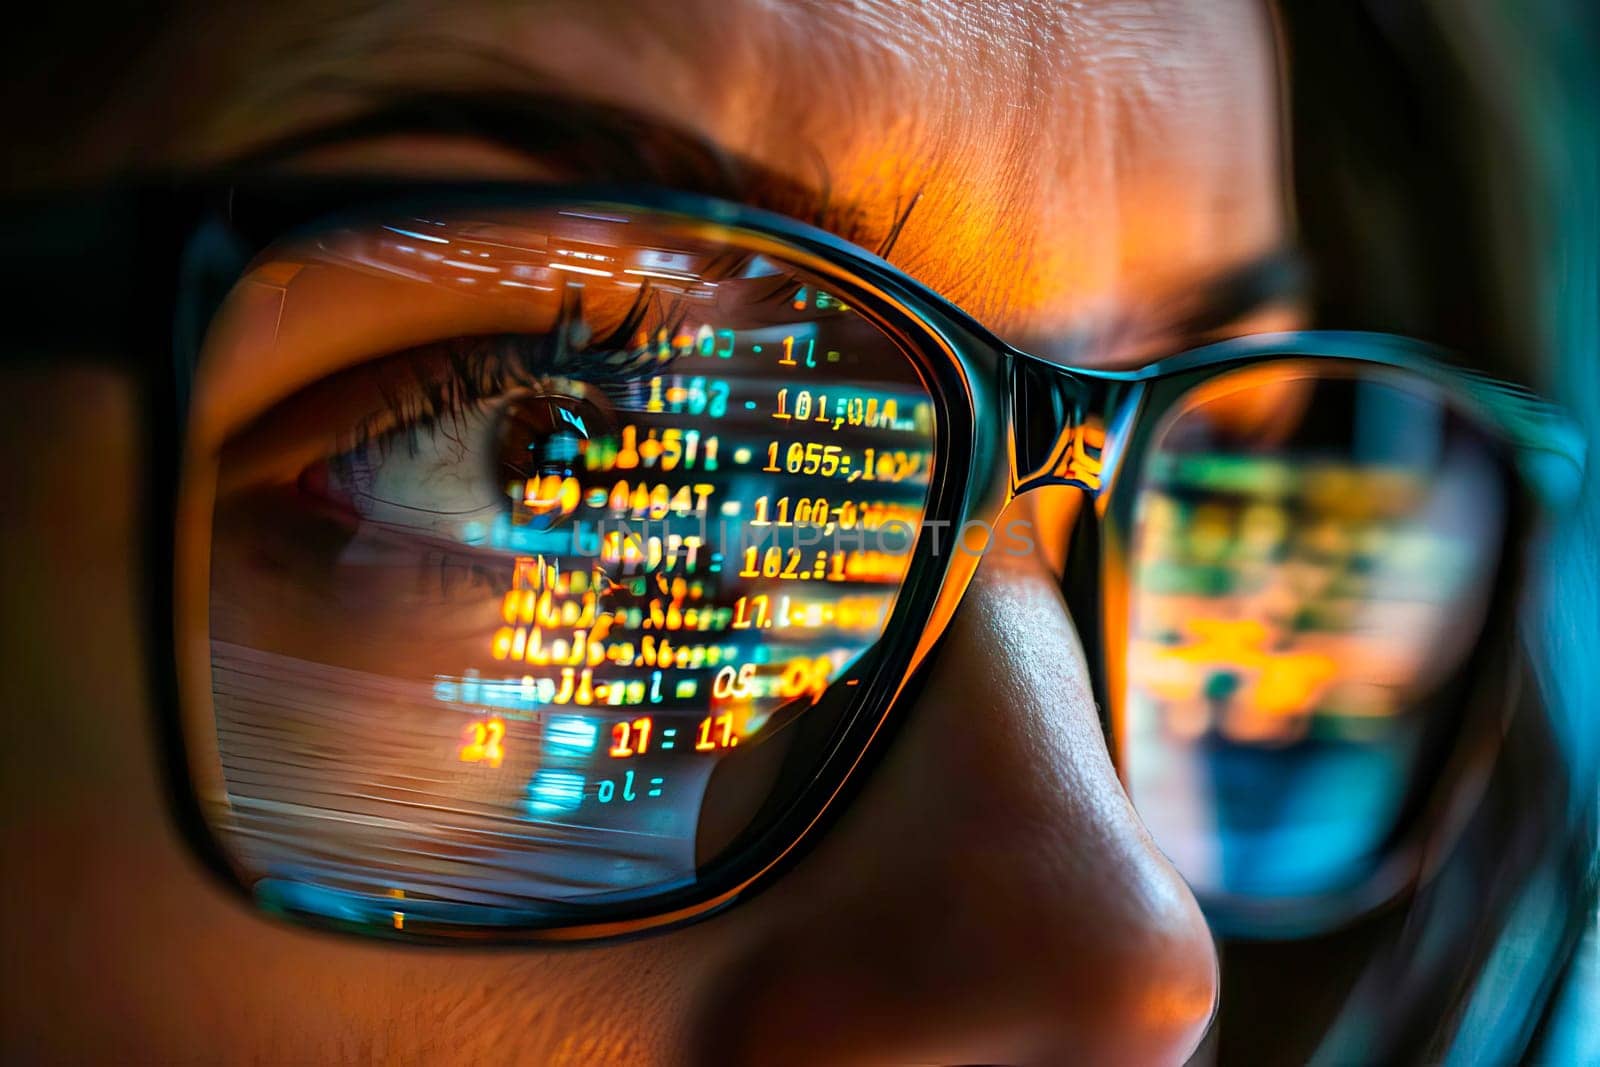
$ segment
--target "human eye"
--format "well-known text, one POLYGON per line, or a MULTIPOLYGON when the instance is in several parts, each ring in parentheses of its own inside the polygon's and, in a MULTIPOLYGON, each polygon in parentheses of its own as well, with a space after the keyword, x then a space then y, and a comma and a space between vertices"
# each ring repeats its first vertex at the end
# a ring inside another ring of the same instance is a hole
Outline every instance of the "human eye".
POLYGON ((380 409, 360 419, 334 453, 301 470, 296 483, 302 492, 341 506, 372 528, 426 535, 436 541, 480 545, 503 513, 516 525, 548 530, 576 510, 573 488, 588 446, 613 436, 627 408, 635 405, 637 386, 670 357, 655 353, 647 338, 589 340, 580 321, 567 321, 545 334, 495 334, 449 338, 391 356, 378 372, 380 409))
MULTIPOLYGON (((441 337, 341 371, 296 393, 235 436, 222 451, 214 563, 213 591, 253 588, 268 573, 280 588, 273 595, 300 631, 337 644, 358 662, 381 665, 396 652, 395 636, 382 626, 353 624, 360 618, 393 618, 411 611, 449 612, 496 586, 495 572, 511 541, 535 539, 557 528, 577 510, 584 457, 588 447, 612 440, 631 410, 644 407, 643 389, 675 358, 668 334, 682 338, 688 313, 677 298, 641 286, 627 304, 611 308, 599 333, 580 288, 561 289, 543 329, 441 337), (318 606, 332 586, 346 595, 337 612, 318 606)), ((459 655, 451 642, 432 640, 410 654, 445 671, 459 655)))
POLYGON ((205 514, 204 550, 185 553, 204 604, 205 664, 192 669, 207 693, 215 751, 212 828, 269 906, 386 928, 403 911, 408 934, 442 924, 529 925, 552 908, 635 900, 684 889, 741 863, 771 862, 739 848, 806 799, 858 710, 898 604, 934 472, 935 408, 917 354, 827 281, 770 247, 634 211, 552 210, 403 218, 324 233, 267 253, 224 306, 202 359, 189 496, 205 514))

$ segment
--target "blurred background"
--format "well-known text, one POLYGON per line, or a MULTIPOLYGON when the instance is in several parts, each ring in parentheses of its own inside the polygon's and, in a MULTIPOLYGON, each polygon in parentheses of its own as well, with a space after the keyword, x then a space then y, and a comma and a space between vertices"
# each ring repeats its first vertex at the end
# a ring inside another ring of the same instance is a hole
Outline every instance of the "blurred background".
MULTIPOLYGON (((1315 293, 1312 326, 1408 333, 1470 353, 1480 368, 1558 399, 1596 440, 1600 413, 1600 5, 1554 0, 1407 0, 1354 4, 1290 3, 1280 6, 1297 216, 1315 293)), ((1526 683, 1484 796, 1433 877, 1414 899, 1335 934, 1289 942, 1230 942, 1224 945, 1222 1015, 1210 1053, 1224 1062, 1600 1062, 1600 987, 1595 906, 1600 695, 1600 494, 1592 459, 1580 504, 1539 541, 1519 630, 1526 683), (1315 985, 1271 979, 1286 974, 1323 974, 1315 985)))

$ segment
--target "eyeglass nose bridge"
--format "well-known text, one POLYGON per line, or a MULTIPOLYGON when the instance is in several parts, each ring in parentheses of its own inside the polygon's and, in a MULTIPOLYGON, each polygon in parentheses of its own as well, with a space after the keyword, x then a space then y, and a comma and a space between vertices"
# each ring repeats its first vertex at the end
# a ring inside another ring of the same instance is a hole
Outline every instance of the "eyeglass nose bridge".
POLYGON ((1113 398, 1107 383, 1022 353, 1013 353, 1010 388, 1010 479, 1012 496, 1046 485, 1068 485, 1097 497, 1109 483, 1112 452, 1107 439, 1107 414, 1113 398))

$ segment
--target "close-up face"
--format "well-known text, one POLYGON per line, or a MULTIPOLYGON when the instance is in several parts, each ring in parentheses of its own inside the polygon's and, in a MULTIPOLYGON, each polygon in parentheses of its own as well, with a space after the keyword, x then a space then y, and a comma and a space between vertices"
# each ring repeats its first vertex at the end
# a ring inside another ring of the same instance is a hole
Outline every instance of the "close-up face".
POLYGON ((916 526, 950 465, 938 387, 870 315, 821 292, 826 268, 644 208, 625 217, 534 202, 544 186, 629 188, 713 198, 811 226, 876 255, 1046 367, 1130 372, 1199 345, 1304 325, 1291 229, 1280 46, 1272 12, 1260 3, 540 2, 194 10, 152 30, 9 180, 18 194, 152 173, 417 183, 518 182, 529 203, 450 201, 348 216, 251 247, 197 344, 178 484, 174 651, 147 621, 148 442, 139 390, 121 371, 17 355, 5 450, 20 455, 3 513, 8 730, 4 885, 6 1044, 23 1059, 512 1061, 546 1063, 1183 1063, 1204 1039, 1220 998, 1218 953, 1196 895, 1315 896, 1388 848, 1436 737, 1401 706, 1445 684, 1483 629, 1505 534, 1499 457, 1419 385, 1305 362, 1175 391, 1127 489, 1130 591, 1101 605, 1129 636, 1113 658, 1067 606, 1068 550, 1088 495, 1072 477, 987 499, 985 521, 1024 524, 1026 550, 984 552, 911 630, 902 664, 887 649, 903 566, 859 576, 756 558, 690 579, 610 545, 592 568, 554 562, 584 514, 657 519, 707 508, 762 524, 816 472, 789 423, 737 421, 777 397, 776 419, 826 418, 827 392, 754 356, 810 348, 858 368, 844 386, 898 404, 860 418, 842 394, 817 465, 866 454, 871 493, 837 479, 831 519, 879 508, 916 526), (472 946, 428 934, 429 915, 553 915, 685 886, 767 831, 805 753, 861 734, 827 815, 765 848, 716 903, 570 937, 472 946), (1274 838, 1223 806, 1192 819, 1204 774, 1287 774, 1303 782, 1378 783, 1340 817, 1307 785, 1274 838), (882 661, 906 673, 880 730, 845 726, 854 686, 882 661), (1295 485, 1192 502, 1227 451, 1295 485), (188 760, 175 774, 158 726, 167 670, 182 698, 188 760), (634 330, 674 377, 582 359, 634 330), (708 605, 642 638, 656 592, 708 605), (378 938, 353 937, 352 901, 387 895, 378 938), (658 500, 613 487, 665 451, 658 500), (524 696, 479 697, 476 685, 512 661, 524 696), (572 685, 626 657, 631 673, 598 698, 572 685), (197 858, 196 837, 255 892, 255 906, 197 858), (819 620, 761 638, 769 610, 792 622, 807 594, 819 620), (1392 592, 1420 553, 1432 568, 1416 594, 1392 592), (1182 584, 1223 570, 1253 594, 1182 584), (1325 828, 1327 846, 1294 844, 1295 827, 1325 828), (1205 674, 1213 649, 1244 666, 1205 674), (1341 552, 1379 561, 1339 570, 1341 552))

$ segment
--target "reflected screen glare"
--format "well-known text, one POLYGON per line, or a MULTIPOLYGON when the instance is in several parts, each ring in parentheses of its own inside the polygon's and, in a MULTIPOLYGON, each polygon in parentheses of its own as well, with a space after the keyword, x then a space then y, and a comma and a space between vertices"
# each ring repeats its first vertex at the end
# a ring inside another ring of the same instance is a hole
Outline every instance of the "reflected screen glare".
POLYGON ((1471 648, 1481 627, 1503 540, 1504 477, 1494 447, 1476 427, 1444 404, 1425 383, 1384 370, 1337 371, 1324 364, 1288 362, 1224 374, 1183 398, 1156 431, 1143 474, 1132 554, 1125 738, 1130 793, 1159 844, 1193 885, 1206 892, 1267 897, 1313 895, 1348 887, 1371 873, 1397 823, 1434 724, 1454 709, 1431 708, 1430 699, 1471 648))
POLYGON ((933 458, 933 409, 917 368, 898 343, 799 268, 644 214, 552 211, 407 218, 328 232, 269 251, 226 304, 206 356, 220 365, 309 362, 320 345, 344 363, 235 427, 222 413, 242 406, 221 372, 203 378, 198 408, 220 424, 209 570, 211 691, 226 799, 215 819, 223 841, 269 903, 364 923, 517 922, 544 904, 624 899, 677 888, 783 809, 816 770, 889 621, 922 517, 933 458), (262 286, 284 294, 259 316, 262 286))

